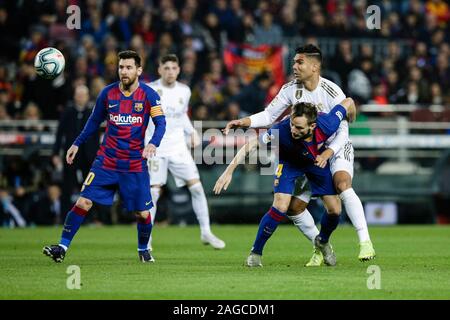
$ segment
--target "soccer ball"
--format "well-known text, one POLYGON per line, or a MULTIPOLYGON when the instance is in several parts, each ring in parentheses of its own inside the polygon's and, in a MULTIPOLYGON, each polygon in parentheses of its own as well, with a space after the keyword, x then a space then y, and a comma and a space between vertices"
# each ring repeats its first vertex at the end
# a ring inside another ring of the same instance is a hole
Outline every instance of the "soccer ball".
POLYGON ((34 62, 34 66, 37 74, 42 77, 46 79, 53 79, 60 75, 64 69, 65 65, 65 59, 63 55, 60 51, 56 49, 51 47, 47 47, 39 51, 36 56, 34 62))

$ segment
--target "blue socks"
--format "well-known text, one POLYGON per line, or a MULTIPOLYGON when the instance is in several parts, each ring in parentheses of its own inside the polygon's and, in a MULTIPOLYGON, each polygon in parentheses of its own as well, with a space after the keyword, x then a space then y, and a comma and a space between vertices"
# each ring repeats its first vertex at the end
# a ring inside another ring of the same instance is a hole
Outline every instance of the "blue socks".
POLYGON ((146 219, 141 218, 141 217, 137 218, 137 222, 138 242, 138 251, 141 251, 148 250, 148 245, 152 229, 151 217, 150 213, 146 219))
POLYGON ((338 215, 326 213, 322 215, 321 222, 321 227, 319 235, 321 239, 321 242, 324 243, 328 242, 331 235, 333 231, 337 228, 339 221, 340 216, 338 215))
POLYGON ((256 238, 251 251, 254 253, 261 255, 264 247, 267 241, 271 236, 285 216, 286 214, 273 207, 271 207, 269 211, 265 214, 261 220, 257 234, 256 238))
POLYGON ((67 215, 64 224, 60 242, 59 244, 63 246, 66 250, 70 245, 73 238, 84 220, 86 215, 88 211, 78 207, 75 205, 67 215))

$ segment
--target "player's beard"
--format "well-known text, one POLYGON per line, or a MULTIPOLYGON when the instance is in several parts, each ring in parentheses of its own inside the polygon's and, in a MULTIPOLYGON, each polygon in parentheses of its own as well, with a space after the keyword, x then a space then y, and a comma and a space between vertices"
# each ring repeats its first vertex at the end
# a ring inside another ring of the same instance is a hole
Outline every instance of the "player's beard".
POLYGON ((308 131, 309 132, 302 135, 300 134, 301 135, 296 135, 292 134, 292 137, 297 140, 300 139, 304 140, 310 138, 312 135, 312 129, 311 129, 308 131))
POLYGON ((126 78, 122 77, 121 80, 122 88, 125 90, 129 90, 132 85, 136 82, 137 76, 131 77, 132 76, 127 76, 126 78))

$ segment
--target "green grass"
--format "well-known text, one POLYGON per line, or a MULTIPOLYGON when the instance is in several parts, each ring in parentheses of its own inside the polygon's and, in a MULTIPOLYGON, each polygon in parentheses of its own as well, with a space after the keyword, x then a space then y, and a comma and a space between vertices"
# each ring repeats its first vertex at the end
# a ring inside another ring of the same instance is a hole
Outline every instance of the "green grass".
POLYGON ((200 243, 198 227, 156 227, 154 244, 156 264, 141 264, 137 259, 135 226, 109 227, 95 227, 83 226, 74 241, 63 264, 55 264, 41 253, 43 245, 54 243, 59 239, 60 228, 0 229, 0 299, 215 299, 450 299, 450 227, 436 226, 373 227, 369 230, 378 255, 375 261, 362 263, 357 260, 358 251, 356 234, 353 228, 346 226, 337 228, 332 239, 338 259, 337 267, 304 268, 303 264, 308 260, 312 251, 311 246, 292 225, 281 225, 267 245, 263 261, 264 268, 249 269, 243 265, 257 230, 257 225, 245 226, 213 226, 213 231, 228 243, 224 251, 216 251, 200 243), (81 290, 69 290, 66 286, 67 275, 66 268, 70 265, 78 265, 81 270, 81 290), (378 265, 381 270, 381 290, 371 290, 367 289, 368 265, 378 265))

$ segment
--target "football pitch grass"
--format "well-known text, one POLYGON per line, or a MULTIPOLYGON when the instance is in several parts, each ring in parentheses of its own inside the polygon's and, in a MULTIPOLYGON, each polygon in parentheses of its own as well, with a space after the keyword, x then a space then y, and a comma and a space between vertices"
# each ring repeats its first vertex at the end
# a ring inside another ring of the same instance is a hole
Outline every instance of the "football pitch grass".
POLYGON ((257 232, 257 225, 235 225, 213 226, 213 231, 227 243, 227 247, 220 252, 200 243, 198 226, 180 227, 156 227, 154 234, 154 248, 155 264, 142 264, 137 258, 135 226, 95 227, 83 226, 75 238, 64 262, 58 265, 42 254, 42 246, 58 242, 61 227, 19 229, 0 229, 0 299, 147 299, 158 300, 185 299, 189 300, 206 299, 242 300, 251 299, 277 300, 320 299, 450 299, 450 226, 416 226, 370 227, 371 235, 378 257, 373 261, 362 263, 357 260, 358 250, 356 233, 351 226, 340 226, 331 237, 338 259, 337 267, 306 268, 302 265, 311 257, 312 247, 293 225, 286 224, 279 227, 266 246, 263 258, 264 268, 250 268, 242 266, 257 232), (66 285, 68 277, 67 268, 72 265, 80 266, 81 289, 69 290, 66 285), (376 284, 371 277, 377 276, 367 270, 372 264, 379 267, 381 288, 369 290, 367 282, 376 284))

